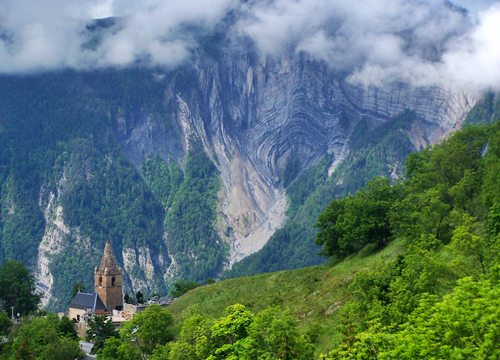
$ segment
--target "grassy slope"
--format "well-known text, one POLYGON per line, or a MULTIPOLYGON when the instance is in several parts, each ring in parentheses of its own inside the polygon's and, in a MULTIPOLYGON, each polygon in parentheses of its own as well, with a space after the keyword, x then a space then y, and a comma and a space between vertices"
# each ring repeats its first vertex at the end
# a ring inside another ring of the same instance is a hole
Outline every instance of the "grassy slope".
POLYGON ((214 284, 200 287, 192 290, 175 301, 169 308, 177 320, 182 319, 184 310, 196 304, 202 312, 213 318, 222 316, 226 307, 235 303, 241 303, 253 310, 258 311, 270 305, 278 305, 287 309, 300 320, 301 326, 305 329, 317 332, 319 336, 318 341, 317 352, 324 352, 331 348, 339 339, 337 334, 338 320, 337 311, 348 299, 347 288, 356 273, 373 268, 377 262, 392 259, 400 253, 401 245, 397 242, 393 242, 383 250, 372 255, 363 256, 363 251, 355 257, 351 257, 335 265, 323 265, 293 270, 283 271, 225 280, 214 284))

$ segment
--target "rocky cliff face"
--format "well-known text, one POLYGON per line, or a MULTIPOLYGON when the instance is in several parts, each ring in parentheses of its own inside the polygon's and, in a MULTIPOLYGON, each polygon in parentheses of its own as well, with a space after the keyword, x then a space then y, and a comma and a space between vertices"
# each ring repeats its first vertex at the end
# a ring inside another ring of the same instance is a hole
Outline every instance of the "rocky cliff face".
POLYGON ((285 221, 286 200, 285 175, 295 177, 311 164, 327 154, 332 155, 331 173, 350 150, 349 137, 362 118, 374 128, 407 109, 414 110, 421 121, 410 132, 410 138, 417 149, 436 142, 449 132, 459 127, 475 100, 467 95, 439 88, 413 88, 405 84, 395 84, 391 87, 366 89, 347 82, 343 76, 330 70, 327 64, 316 62, 302 54, 289 53, 278 58, 260 59, 249 51, 233 50, 220 55, 215 61, 198 62, 189 69, 189 78, 169 82, 165 76, 165 101, 174 120, 174 128, 169 136, 161 125, 146 117, 135 125, 123 142, 129 156, 136 162, 142 161, 145 154, 162 152, 177 155, 185 153, 189 138, 195 136, 202 141, 205 151, 217 165, 224 186, 219 198, 223 225, 218 228, 230 244, 229 265, 261 249, 269 238, 285 221))

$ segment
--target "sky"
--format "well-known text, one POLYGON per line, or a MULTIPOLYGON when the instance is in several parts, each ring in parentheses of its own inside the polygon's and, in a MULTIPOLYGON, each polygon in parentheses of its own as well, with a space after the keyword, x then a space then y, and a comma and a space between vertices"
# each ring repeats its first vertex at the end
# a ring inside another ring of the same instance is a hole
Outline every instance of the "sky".
POLYGON ((103 67, 123 67, 139 61, 146 66, 158 65, 173 68, 186 61, 197 44, 194 36, 187 28, 193 25, 202 31, 211 32, 230 11, 238 15, 230 31, 233 37, 250 37, 255 43, 263 60, 267 56, 277 56, 285 51, 303 52, 335 69, 347 73, 350 81, 366 86, 395 81, 404 81, 417 86, 439 86, 473 92, 500 88, 500 0, 454 0, 453 4, 442 0, 208 0, 0 0, 0 73, 33 73, 68 68, 88 70, 103 67), (89 47, 89 31, 85 28, 94 18, 119 17, 119 25, 104 33, 102 40, 97 46, 89 47))

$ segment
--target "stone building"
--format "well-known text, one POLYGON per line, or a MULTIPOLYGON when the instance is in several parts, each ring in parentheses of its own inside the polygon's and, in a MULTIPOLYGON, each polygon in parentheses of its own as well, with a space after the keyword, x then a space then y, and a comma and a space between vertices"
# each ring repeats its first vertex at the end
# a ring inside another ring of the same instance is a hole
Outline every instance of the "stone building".
POLYGON ((100 266, 95 268, 94 275, 94 290, 96 294, 98 294, 107 309, 112 310, 116 309, 121 310, 123 306, 122 273, 117 264, 109 242, 107 240, 103 253, 100 266))
POLYGON ((69 318, 78 322, 85 320, 86 316, 90 314, 106 314, 106 308, 105 306, 97 294, 93 293, 78 292, 71 302, 68 309, 68 316, 69 318))
POLYGON ((78 292, 69 305, 68 310, 68 317, 78 322, 85 321, 88 316, 96 314, 106 314, 111 315, 115 309, 122 310, 123 302, 122 275, 112 251, 109 241, 107 240, 99 267, 95 267, 94 276, 94 293, 90 293, 78 292))

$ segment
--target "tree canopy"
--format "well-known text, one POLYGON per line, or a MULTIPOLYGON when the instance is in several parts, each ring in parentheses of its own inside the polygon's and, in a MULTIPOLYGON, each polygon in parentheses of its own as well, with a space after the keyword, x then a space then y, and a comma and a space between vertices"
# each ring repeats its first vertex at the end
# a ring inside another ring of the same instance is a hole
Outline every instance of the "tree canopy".
POLYGON ((90 318, 87 325, 86 337, 87 341, 90 341, 94 343, 92 350, 93 354, 103 347, 105 341, 109 338, 114 337, 118 337, 118 333, 115 327, 110 319, 105 315, 97 315, 90 318))
POLYGON ((226 315, 214 320, 202 314, 195 308, 191 309, 182 323, 180 333, 175 339, 172 332, 171 315, 164 309, 158 306, 152 306, 135 317, 120 330, 120 340, 113 338, 106 340, 103 349, 99 351, 99 358, 119 360, 140 359, 142 355, 155 360, 200 360, 231 359, 235 360, 270 359, 312 359, 313 349, 309 338, 299 332, 297 322, 290 314, 276 307, 270 307, 255 314, 243 305, 235 304, 226 308, 226 315))
POLYGON ((325 359, 368 359, 376 357, 381 359, 404 358, 497 358, 500 351, 498 344, 500 324, 498 297, 499 286, 498 277, 500 255, 500 122, 487 126, 471 126, 453 135, 441 144, 409 156, 406 167, 406 178, 400 183, 390 186, 387 181, 382 190, 386 193, 391 186, 398 195, 388 201, 381 212, 367 211, 372 206, 366 199, 373 190, 373 183, 360 192, 346 199, 335 200, 320 217, 318 241, 326 254, 340 258, 358 250, 360 241, 376 242, 381 229, 389 229, 391 238, 399 241, 403 248, 396 260, 379 264, 375 269, 357 275, 349 288, 352 298, 342 309, 343 341, 325 359), (381 217, 385 220, 384 227, 379 227, 381 217), (374 234, 363 229, 378 229, 374 234), (357 236, 361 232, 366 238, 357 236))
POLYGON ((52 314, 44 317, 36 317, 32 319, 25 319, 17 331, 13 334, 13 338, 8 347, 4 349, 2 355, 6 355, 7 359, 31 359, 50 360, 54 359, 63 360, 73 360, 82 356, 81 352, 79 348, 77 337, 73 326, 68 328, 69 319, 63 317, 61 319, 56 315, 52 314))
POLYGON ((13 306, 14 312, 26 315, 36 310, 40 300, 40 296, 36 292, 35 280, 27 268, 21 263, 13 260, 9 260, 0 266, 0 308, 9 315, 13 306))
POLYGON ((395 202, 402 198, 403 190, 402 186, 392 186, 387 178, 376 178, 368 183, 367 187, 353 195, 333 201, 321 214, 316 225, 319 229, 316 243, 323 246, 322 254, 341 258, 358 251, 370 242, 382 247, 391 239, 392 233, 390 222, 390 211, 395 202))
POLYGON ((173 332, 172 328, 173 324, 173 318, 169 311, 159 305, 150 305, 145 310, 136 314, 132 320, 123 325, 120 331, 120 336, 122 340, 134 343, 140 350, 144 354, 151 354, 156 347, 173 339, 173 332))

